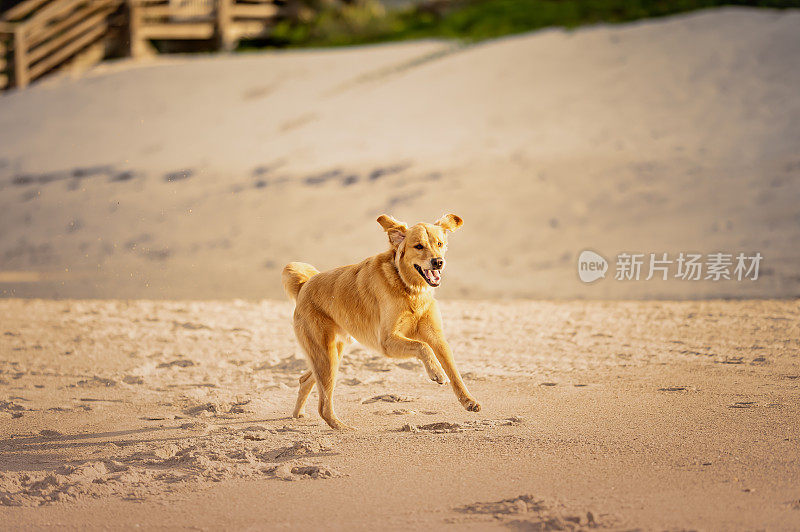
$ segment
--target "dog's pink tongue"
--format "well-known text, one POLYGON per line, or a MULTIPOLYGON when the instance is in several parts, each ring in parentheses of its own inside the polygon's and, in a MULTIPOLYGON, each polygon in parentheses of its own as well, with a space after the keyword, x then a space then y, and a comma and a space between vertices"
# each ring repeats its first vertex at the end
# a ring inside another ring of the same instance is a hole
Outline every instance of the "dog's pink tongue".
POLYGON ((440 272, 437 270, 428 270, 430 280, 438 284, 440 282, 441 278, 440 272))

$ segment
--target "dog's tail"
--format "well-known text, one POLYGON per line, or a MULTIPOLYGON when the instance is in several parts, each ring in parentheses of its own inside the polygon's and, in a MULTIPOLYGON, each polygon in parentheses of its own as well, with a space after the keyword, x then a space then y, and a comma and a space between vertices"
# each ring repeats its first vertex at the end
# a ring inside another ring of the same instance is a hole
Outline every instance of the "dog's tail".
POLYGON ((292 300, 296 300, 300 290, 305 283, 313 276, 319 273, 317 269, 308 264, 299 262, 291 262, 285 266, 282 272, 282 284, 287 294, 292 300))

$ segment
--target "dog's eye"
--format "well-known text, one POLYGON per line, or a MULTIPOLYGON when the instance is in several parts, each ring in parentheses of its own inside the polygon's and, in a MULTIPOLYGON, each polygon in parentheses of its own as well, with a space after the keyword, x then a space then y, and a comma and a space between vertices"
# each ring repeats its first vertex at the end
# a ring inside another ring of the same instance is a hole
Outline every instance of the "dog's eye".
POLYGON ((421 244, 418 244, 412 247, 416 248, 415 249, 421 250, 425 247, 421 244))

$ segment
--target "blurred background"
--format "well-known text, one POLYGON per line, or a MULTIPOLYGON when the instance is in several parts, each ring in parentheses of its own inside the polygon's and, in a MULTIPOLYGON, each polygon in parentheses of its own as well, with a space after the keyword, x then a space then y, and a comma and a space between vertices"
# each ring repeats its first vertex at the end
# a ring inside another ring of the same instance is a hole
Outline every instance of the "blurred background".
POLYGON ((407 222, 432 221, 447 211, 462 215, 466 225, 452 236, 441 296, 447 298, 624 298, 799 297, 800 285, 800 2, 761 2, 573 0, 358 1, 186 0, 2 0, 0 7, 0 292, 5 297, 88 298, 281 298, 280 270, 287 261, 300 260, 324 269, 354 262, 385 249, 387 240, 374 218, 385 212, 407 222), (758 281, 614 281, 613 258, 620 253, 762 253, 758 281), (577 278, 577 256, 587 248, 612 262, 608 278, 586 285, 577 278))

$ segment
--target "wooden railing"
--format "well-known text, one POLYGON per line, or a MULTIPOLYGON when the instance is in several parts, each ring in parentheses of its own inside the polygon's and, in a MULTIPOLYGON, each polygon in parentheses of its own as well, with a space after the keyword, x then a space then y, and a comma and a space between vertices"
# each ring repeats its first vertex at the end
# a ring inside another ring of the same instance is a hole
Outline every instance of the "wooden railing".
MULTIPOLYGON (((109 26, 109 16, 122 6, 121 0, 28 0, 7 11, 3 17, 3 34, 11 36, 3 41, 5 46, 11 50, 5 54, 7 75, 16 87, 22 87, 50 72, 64 66, 94 46, 101 47, 105 45, 100 40, 107 34, 109 26)), ((101 60, 105 53, 96 53, 97 60, 101 60)))
POLYGON ((127 0, 129 6, 131 55, 138 56, 144 53, 146 40, 194 40, 215 39, 219 47, 226 50, 232 49, 241 38, 253 38, 265 35, 279 13, 279 7, 271 0, 127 0))
POLYGON ((13 86, 21 88, 43 76, 73 63, 79 57, 89 64, 104 58, 110 35, 111 17, 125 18, 123 25, 128 27, 124 35, 112 36, 127 45, 129 54, 135 57, 146 54, 149 40, 213 40, 216 48, 231 50, 242 38, 255 38, 267 35, 280 11, 274 0, 26 0, 5 12, 0 20, 0 90, 13 86))
POLYGON ((9 64, 10 66, 9 54, 12 48, 13 34, 13 26, 0 22, 0 92, 10 86, 11 80, 9 75, 10 71, 9 64))

